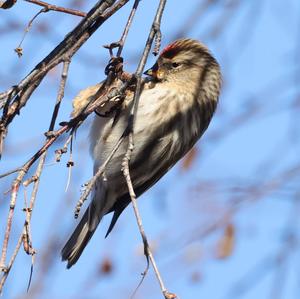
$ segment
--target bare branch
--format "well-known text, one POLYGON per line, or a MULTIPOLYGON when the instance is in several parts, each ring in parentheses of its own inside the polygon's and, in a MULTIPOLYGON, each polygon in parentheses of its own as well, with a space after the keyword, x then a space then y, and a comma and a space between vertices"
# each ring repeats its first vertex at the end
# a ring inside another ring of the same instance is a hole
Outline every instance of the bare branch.
POLYGON ((52 116, 49 128, 49 131, 53 131, 58 114, 62 99, 63 99, 66 82, 67 77, 69 69, 70 61, 71 60, 67 59, 63 62, 63 69, 61 77, 59 89, 56 102, 52 116))
POLYGON ((139 62, 135 75, 137 79, 136 87, 134 95, 134 101, 128 121, 128 147, 122 163, 122 170, 127 183, 128 189, 132 203, 138 226, 143 241, 144 247, 144 253, 146 257, 148 265, 150 259, 151 263, 163 294, 166 299, 170 299, 178 297, 175 294, 168 292, 165 286, 148 243, 147 239, 142 223, 141 217, 138 208, 137 204, 136 197, 130 175, 129 164, 134 146, 134 142, 133 138, 134 134, 134 125, 135 119, 137 112, 139 100, 141 89, 141 77, 148 57, 150 52, 151 47, 155 37, 157 36, 156 41, 154 52, 155 56, 158 53, 160 45, 161 36, 160 25, 162 16, 166 2, 166 0, 161 0, 158 7, 142 56, 139 62))
POLYGON ((0 267, 0 270, 4 273, 0 281, 0 294, 2 293, 3 287, 13 264, 15 260, 20 248, 23 241, 23 235, 22 233, 18 240, 17 244, 10 260, 7 267, 0 267))
POLYGON ((62 12, 68 14, 82 17, 86 17, 87 14, 78 10, 67 8, 62 7, 47 3, 47 2, 36 0, 24 0, 27 2, 38 5, 44 7, 47 11, 51 10, 53 11, 62 12))
POLYGON ((23 37, 22 38, 19 44, 15 49, 15 51, 20 59, 23 54, 22 44, 27 34, 30 30, 32 26, 34 20, 42 13, 46 12, 48 11, 44 8, 39 11, 39 12, 35 14, 29 22, 24 31, 23 37))
POLYGON ((126 40, 129 30, 136 12, 137 8, 139 4, 140 0, 135 0, 129 16, 127 22, 120 40, 117 42, 112 43, 109 45, 103 46, 106 48, 110 50, 111 57, 112 55, 113 57, 112 50, 112 49, 118 47, 118 51, 117 52, 116 57, 120 57, 126 40))
POLYGON ((12 174, 20 171, 20 170, 19 166, 18 168, 14 169, 0 175, 0 179, 10 175, 12 174))

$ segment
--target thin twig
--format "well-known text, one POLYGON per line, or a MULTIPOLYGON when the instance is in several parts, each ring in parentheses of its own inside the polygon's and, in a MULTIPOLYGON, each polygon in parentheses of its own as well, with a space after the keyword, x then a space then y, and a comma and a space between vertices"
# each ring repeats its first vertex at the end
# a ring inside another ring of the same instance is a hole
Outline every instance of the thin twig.
POLYGON ((70 62, 70 59, 65 59, 63 63, 63 68, 60 83, 59 90, 57 96, 57 98, 52 115, 51 122, 50 121, 49 131, 53 131, 58 114, 62 99, 63 99, 67 76, 68 74, 70 62))
POLYGON ((70 151, 70 156, 68 161, 66 165, 68 169, 68 175, 67 182, 65 190, 66 193, 67 191, 71 181, 72 167, 74 166, 74 162, 72 156, 72 145, 73 135, 74 134, 70 135, 71 136, 70 151))
POLYGON ((0 179, 10 175, 14 173, 19 172, 21 170, 18 166, 18 168, 14 169, 0 175, 0 179))
POLYGON ((7 266, 1 269, 4 273, 1 279, 0 284, 0 295, 1 295, 3 288, 4 285, 9 273, 18 253, 20 248, 23 241, 23 235, 22 233, 18 240, 17 244, 10 260, 7 266))
POLYGON ((26 215, 26 219, 24 225, 23 232, 22 232, 18 242, 14 250, 14 252, 9 262, 7 267, 1 269, 4 273, 2 279, 1 277, 0 286, 0 294, 2 293, 3 287, 17 255, 19 251, 20 247, 23 242, 26 249, 28 247, 27 253, 32 255, 32 257, 35 253, 35 252, 32 248, 32 243, 30 233, 30 222, 38 189, 39 183, 40 178, 45 161, 46 156, 46 152, 41 156, 40 161, 35 174, 34 177, 38 178, 34 180, 34 185, 30 201, 29 206, 27 209, 25 206, 26 215))
POLYGON ((140 0, 135 0, 135 1, 132 8, 129 16, 124 30, 120 40, 119 42, 119 46, 116 57, 120 57, 125 43, 126 39, 128 35, 129 31, 131 25, 136 12, 137 8, 139 4, 140 0))
MULTIPOLYGON (((21 169, 17 177, 14 181, 12 185, 11 192, 11 198, 7 222, 3 244, 1 257, 0 264, 0 269, 5 272, 6 272, 6 268, 5 264, 10 233, 12 224, 12 219, 14 214, 14 210, 16 202, 17 195, 21 181, 26 173, 24 169, 21 169)), ((1 288, 0 291, 1 293, 1 288)))
POLYGON ((95 184, 99 177, 103 175, 106 167, 109 162, 123 141, 124 139, 124 135, 121 136, 121 137, 114 147, 110 154, 105 161, 99 168, 93 177, 85 184, 84 185, 84 191, 79 200, 76 206, 74 216, 76 218, 78 218, 81 208, 84 202, 87 198, 92 190, 95 184))
POLYGON ((73 133, 71 133, 67 139, 65 143, 62 148, 60 148, 56 150, 55 151, 55 160, 56 162, 60 162, 61 158, 62 155, 66 153, 67 153, 68 149, 68 147, 73 137, 73 133))
POLYGON ((176 298, 177 296, 167 291, 157 266, 151 250, 143 226, 140 213, 137 204, 136 197, 130 175, 128 161, 130 160, 130 156, 133 149, 133 145, 132 134, 129 134, 129 146, 124 159, 123 164, 123 168, 122 168, 124 176, 125 177, 129 192, 133 207, 138 226, 143 241, 144 249, 144 254, 147 260, 147 264, 146 271, 149 267, 149 259, 151 263, 163 294, 166 299, 176 298))
POLYGON ((27 2, 41 6, 42 6, 48 10, 49 10, 66 13, 67 14, 75 15, 76 16, 85 17, 87 14, 78 10, 66 8, 62 7, 47 3, 43 1, 35 0, 24 0, 27 2))
POLYGON ((135 15, 138 5, 141 0, 135 0, 135 1, 129 15, 128 19, 121 37, 119 41, 117 42, 112 43, 109 45, 103 46, 106 48, 110 50, 111 57, 113 57, 112 49, 118 47, 118 51, 117 52, 116 57, 120 57, 123 50, 124 45, 129 32, 130 27, 132 24, 133 19, 135 15))
POLYGON ((33 190, 32 192, 30 201, 28 211, 26 214, 26 219, 24 227, 25 228, 27 223, 28 231, 29 231, 28 236, 28 242, 30 246, 29 249, 30 249, 29 253, 32 257, 32 262, 29 281, 27 291, 29 290, 33 269, 34 257, 36 252, 33 248, 32 246, 31 227, 31 222, 32 214, 34 207, 38 190, 39 186, 40 179, 45 162, 47 153, 46 151, 41 157, 36 171, 35 176, 37 178, 34 182, 33 190))
POLYGON ((141 277, 142 276, 138 284, 130 297, 130 299, 134 299, 135 296, 137 292, 143 283, 146 276, 148 272, 149 268, 149 264, 147 261, 146 267, 144 271, 144 272, 141 273, 141 277))
POLYGON ((42 13, 44 13, 48 11, 46 8, 43 8, 33 16, 31 20, 29 22, 24 31, 23 37, 22 38, 18 46, 14 49, 17 54, 19 58, 23 55, 23 51, 22 44, 27 34, 30 30, 32 26, 34 20, 42 13))
POLYGON ((164 9, 167 0, 161 0, 158 7, 143 53, 136 71, 135 74, 137 80, 136 87, 134 95, 134 102, 130 114, 128 121, 128 147, 126 153, 122 162, 122 170, 127 184, 135 215, 140 233, 143 241, 144 247, 144 253, 148 264, 150 259, 151 263, 163 294, 166 299, 176 298, 176 295, 167 291, 157 266, 149 245, 143 226, 136 199, 136 195, 134 191, 129 169, 129 164, 134 146, 134 142, 133 138, 134 134, 134 124, 139 102, 139 100, 141 89, 141 77, 148 57, 150 52, 151 47, 155 37, 157 36, 155 44, 154 55, 159 50, 161 37, 160 27, 161 19, 164 9))

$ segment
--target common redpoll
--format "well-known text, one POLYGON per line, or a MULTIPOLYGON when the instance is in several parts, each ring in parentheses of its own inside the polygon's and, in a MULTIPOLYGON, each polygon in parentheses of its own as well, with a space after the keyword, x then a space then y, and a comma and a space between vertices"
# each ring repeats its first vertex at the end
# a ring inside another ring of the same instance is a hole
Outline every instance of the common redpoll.
MULTIPOLYGON (((205 131, 209 124, 217 105, 220 90, 221 80, 220 68, 217 62, 204 45, 195 40, 189 39, 180 39, 167 46, 161 53, 153 67, 144 73, 151 77, 149 82, 144 85, 141 92, 134 129, 134 146, 130 163, 130 172, 135 192, 139 196, 152 186, 179 160, 188 152, 205 131)), ((104 215, 114 212, 107 234, 111 232, 119 216, 131 201, 125 180, 121 170, 121 163, 127 148, 127 143, 123 142, 116 153, 107 165, 105 172, 105 178, 98 179, 92 195, 92 200, 78 225, 62 250, 62 259, 68 262, 67 269, 76 263, 104 215)), ((126 97, 116 122, 115 115, 108 117, 95 116, 91 130, 91 151, 94 161, 94 173, 102 165, 123 133, 128 123, 128 117, 134 95, 129 93, 126 97)), ((87 102, 98 89, 99 84, 82 91, 74 100, 75 109, 87 102)))

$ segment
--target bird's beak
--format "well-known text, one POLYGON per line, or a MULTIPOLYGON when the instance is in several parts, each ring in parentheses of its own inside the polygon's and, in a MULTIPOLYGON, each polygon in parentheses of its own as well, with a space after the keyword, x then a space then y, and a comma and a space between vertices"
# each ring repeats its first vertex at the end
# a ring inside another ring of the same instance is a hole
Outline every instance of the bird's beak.
POLYGON ((158 65, 156 62, 152 67, 144 72, 144 74, 150 76, 154 78, 157 78, 158 65))

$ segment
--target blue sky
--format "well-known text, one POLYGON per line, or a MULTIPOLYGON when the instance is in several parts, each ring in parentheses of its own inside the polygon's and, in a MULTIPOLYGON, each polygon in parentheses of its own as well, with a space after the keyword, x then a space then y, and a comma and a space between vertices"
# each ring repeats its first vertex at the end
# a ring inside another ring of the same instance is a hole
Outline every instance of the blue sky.
MULTIPOLYGON (((299 36, 299 1, 217 1, 207 10, 200 4, 206 1, 168 1, 162 22, 163 46, 170 42, 192 14, 203 8, 187 35, 205 42, 219 61, 224 74, 224 86, 218 110, 207 132, 197 147, 198 154, 187 172, 178 165, 138 201, 145 227, 167 286, 182 298, 234 299, 299 298, 299 249, 284 247, 287 232, 291 232, 297 241, 297 218, 299 191, 299 172, 273 191, 274 185, 282 180, 283 173, 299 163, 299 104, 291 109, 299 94, 299 65, 296 47, 299 36), (227 213, 231 214, 228 221, 235 226, 234 252, 225 260, 215 259, 216 244, 222 236, 223 228, 219 228, 204 238, 203 231, 227 213), (280 266, 274 260, 282 250, 288 261, 280 266), (232 204, 239 199, 239 204, 232 204)), ((74 146, 73 158, 75 162, 69 191, 65 192, 68 171, 65 165, 69 156, 64 156, 60 164, 53 165, 53 152, 60 144, 50 150, 40 187, 32 221, 33 246, 37 251, 31 294, 25 294, 31 259, 21 251, 11 272, 4 293, 4 298, 107 298, 129 298, 139 280, 139 274, 144 270, 145 262, 141 252, 141 243, 132 209, 128 208, 121 217, 112 235, 108 239, 103 238, 110 219, 105 218, 76 266, 67 271, 59 256, 61 245, 75 224, 73 210, 80 193, 80 186, 91 176, 92 166, 87 144, 88 122, 79 131, 74 146), (111 275, 102 277, 97 276, 97 266, 103 258, 112 259, 114 268, 111 275), (48 271, 44 284, 39 284, 46 261, 45 256, 49 258, 48 271), (50 238, 54 243, 53 255, 45 255, 50 238), (37 287, 41 288, 41 293, 37 293, 37 287)), ((0 11, 0 34, 7 23, 13 20, 23 26, 14 31, 1 33, 0 66, 0 86, 3 91, 24 77, 78 22, 78 18, 51 12, 39 17, 23 43, 24 55, 19 60, 13 50, 21 39, 26 24, 38 8, 20 0, 12 10, 0 11), (37 26, 52 20, 51 33, 39 33, 37 26)), ((0 172, 19 166, 44 142, 43 133, 47 130, 58 87, 60 67, 46 78, 10 128, 0 172)), ((64 103, 60 112, 59 121, 66 120, 71 110, 71 100, 80 89, 104 79, 103 69, 108 59, 108 52, 100 46, 119 39, 131 5, 128 5, 108 22, 87 42, 73 59, 70 69, 64 103)), ((141 1, 136 17, 123 52, 126 70, 134 71, 145 42, 158 1, 141 1)), ((151 270, 135 298, 159 298, 161 294, 154 276, 151 270)), ((24 220, 22 210, 25 195, 23 190, 19 194, 14 226, 15 237, 11 239, 10 254, 24 220)), ((1 236, 5 225, 9 196, 4 195, 0 204, 1 236)), ((13 176, 1 180, 1 190, 7 190, 13 176)), ((150 55, 147 66, 151 66, 156 58, 150 55)))

